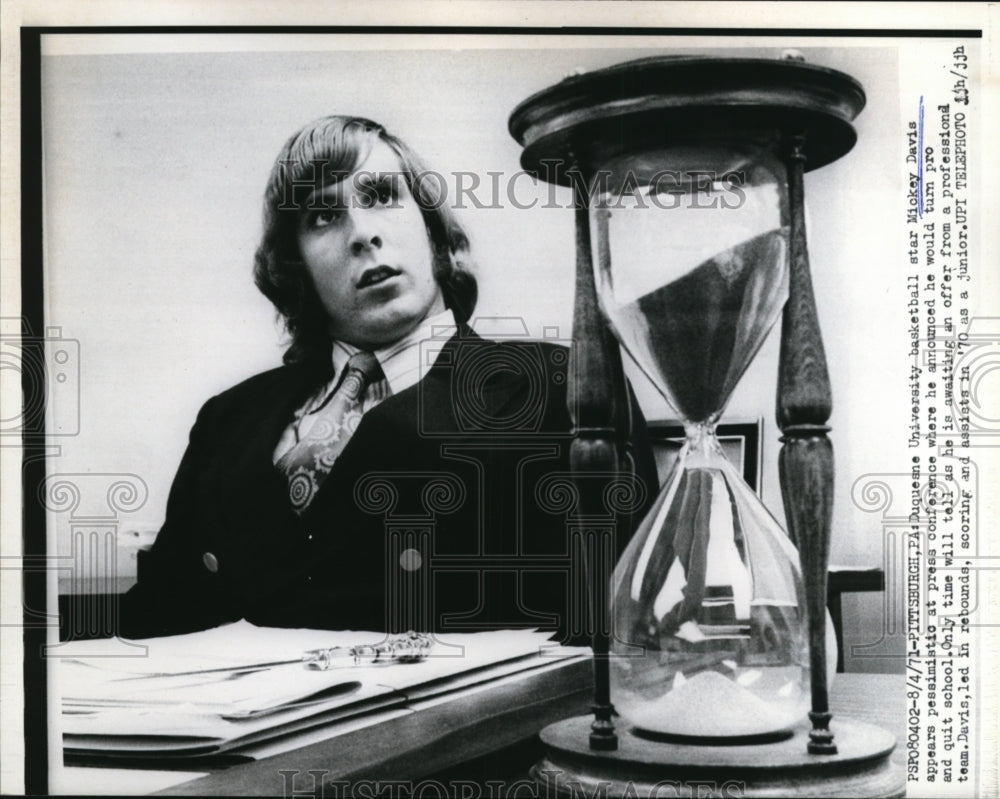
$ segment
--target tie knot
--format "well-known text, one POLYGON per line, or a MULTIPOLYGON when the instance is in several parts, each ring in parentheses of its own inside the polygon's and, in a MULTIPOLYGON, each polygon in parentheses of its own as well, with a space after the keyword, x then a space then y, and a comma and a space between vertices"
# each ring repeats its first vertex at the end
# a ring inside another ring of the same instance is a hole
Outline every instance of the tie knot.
POLYGON ((363 351, 351 356, 345 368, 345 373, 341 391, 353 399, 357 399, 372 382, 382 378, 383 372, 377 359, 372 353, 363 351))

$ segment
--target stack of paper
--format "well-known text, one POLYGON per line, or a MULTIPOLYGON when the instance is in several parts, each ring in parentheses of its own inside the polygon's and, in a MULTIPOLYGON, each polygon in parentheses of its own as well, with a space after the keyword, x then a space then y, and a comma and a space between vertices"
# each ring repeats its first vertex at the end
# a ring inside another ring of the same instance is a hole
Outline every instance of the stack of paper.
POLYGON ((204 632, 145 641, 146 657, 119 657, 121 650, 110 641, 106 657, 89 641, 76 657, 73 642, 60 647, 57 673, 62 699, 63 740, 67 754, 87 754, 105 757, 194 757, 245 750, 252 745, 324 725, 335 724, 442 695, 521 671, 543 668, 559 660, 581 656, 581 651, 547 644, 549 634, 532 630, 495 631, 469 634, 440 634, 426 659, 416 663, 380 663, 357 666, 347 657, 344 666, 321 671, 307 669, 301 662, 302 653, 310 649, 376 643, 385 638, 379 633, 258 628, 244 621, 204 632))

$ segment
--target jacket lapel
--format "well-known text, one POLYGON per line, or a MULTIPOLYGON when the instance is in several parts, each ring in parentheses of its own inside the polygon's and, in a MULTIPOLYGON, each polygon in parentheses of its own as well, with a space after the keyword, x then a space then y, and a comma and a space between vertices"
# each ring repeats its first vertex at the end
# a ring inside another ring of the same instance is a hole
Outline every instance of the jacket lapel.
POLYGON ((484 343, 468 326, 460 325, 456 333, 445 343, 435 362, 419 382, 387 398, 364 416, 358 428, 340 455, 307 511, 307 516, 320 504, 322 497, 345 479, 354 481, 362 475, 357 473, 358 463, 366 463, 373 469, 386 468, 394 461, 393 452, 385 447, 399 448, 416 445, 424 433, 454 433, 458 428, 454 417, 452 392, 456 364, 468 342, 484 343), (390 423, 393 432, 400 435, 387 442, 381 434, 390 423), (360 451, 371 453, 362 458, 360 451))
POLYGON ((273 453, 279 439, 296 412, 315 388, 315 381, 306 369, 299 367, 287 367, 275 373, 273 379, 258 392, 251 403, 245 403, 239 410, 240 416, 233 420, 233 457, 226 479, 230 500, 225 504, 234 516, 233 522, 244 529, 248 529, 247 520, 254 523, 249 527, 260 527, 259 520, 266 517, 274 517, 276 511, 280 511, 280 517, 293 516, 287 494, 287 479, 273 464, 273 453))
MULTIPOLYGON (((359 476, 358 466, 371 470, 390 467, 395 459, 392 449, 419 446, 425 435, 456 435, 477 419, 505 418, 512 396, 522 401, 522 380, 505 368, 491 378, 491 369, 504 364, 494 356, 499 345, 481 338, 468 325, 460 325, 454 335, 446 342, 436 360, 421 381, 384 401, 365 415, 355 434, 344 448, 303 518, 304 523, 326 512, 330 501, 345 501, 359 476), (394 436, 388 439, 383 435, 390 422, 394 436), (456 418, 456 406, 466 409, 462 419, 456 418)), ((247 410, 247 418, 242 428, 249 446, 238 448, 243 454, 233 466, 231 489, 236 500, 230 507, 241 507, 240 517, 260 520, 262 516, 273 517, 276 505, 286 521, 294 517, 287 498, 285 477, 273 464, 273 451, 280 436, 314 387, 303 369, 294 369, 262 391, 259 408, 247 410)))

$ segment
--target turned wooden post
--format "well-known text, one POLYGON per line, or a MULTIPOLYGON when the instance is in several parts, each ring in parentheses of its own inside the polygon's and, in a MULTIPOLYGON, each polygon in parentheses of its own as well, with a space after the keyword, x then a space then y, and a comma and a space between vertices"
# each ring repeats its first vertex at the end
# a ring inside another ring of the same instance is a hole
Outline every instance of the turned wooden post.
MULTIPOLYGON (((575 200, 576 240, 576 281, 573 329, 574 356, 571 360, 568 391, 568 405, 574 424, 574 436, 570 450, 570 466, 580 491, 582 516, 600 516, 606 514, 601 493, 593 490, 593 482, 584 480, 588 473, 616 473, 621 467, 617 443, 622 431, 615 421, 622 419, 625 399, 624 374, 618 345, 601 317, 597 303, 587 199, 579 188, 575 200)), ((610 696, 609 648, 610 642, 609 585, 598 576, 605 571, 593 562, 586 564, 585 582, 589 595, 589 622, 594 653, 594 719, 591 726, 590 749, 606 751, 617 749, 618 741, 612 720, 613 708, 610 696)), ((615 548, 595 547, 593 553, 614 552, 615 548)))
POLYGON ((837 750, 831 730, 826 669, 825 613, 833 486, 833 454, 827 424, 832 408, 831 390, 810 275, 805 226, 803 177, 806 157, 804 136, 792 136, 787 165, 791 221, 789 296, 783 314, 777 401, 777 422, 782 431, 779 470, 783 500, 789 532, 800 553, 807 603, 811 680, 811 729, 808 751, 815 754, 835 754, 837 750))

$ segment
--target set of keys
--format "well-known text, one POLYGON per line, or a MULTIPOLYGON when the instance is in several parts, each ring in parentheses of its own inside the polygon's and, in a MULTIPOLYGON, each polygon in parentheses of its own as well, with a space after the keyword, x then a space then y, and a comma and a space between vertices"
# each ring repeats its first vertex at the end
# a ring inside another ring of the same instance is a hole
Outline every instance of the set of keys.
POLYGON ((398 663, 407 663, 418 662, 426 658, 433 646, 433 638, 430 634, 410 631, 402 635, 390 637, 378 643, 352 646, 341 646, 306 651, 301 659, 307 669, 326 670, 342 665, 345 658, 353 659, 353 665, 363 665, 393 662, 398 663))

